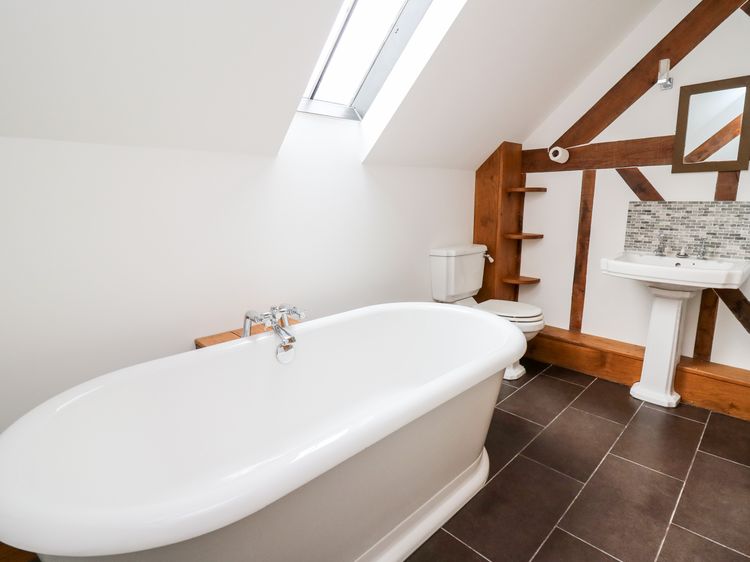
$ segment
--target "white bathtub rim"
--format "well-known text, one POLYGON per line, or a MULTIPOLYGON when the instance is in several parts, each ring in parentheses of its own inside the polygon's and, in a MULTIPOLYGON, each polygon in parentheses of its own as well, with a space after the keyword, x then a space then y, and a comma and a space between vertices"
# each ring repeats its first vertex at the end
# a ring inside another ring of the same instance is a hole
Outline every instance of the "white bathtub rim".
MULTIPOLYGON (((454 314, 481 315, 483 321, 508 325, 507 345, 467 363, 411 391, 405 391, 397 404, 389 403, 383 411, 359 420, 347 427, 345 432, 305 456, 295 460, 310 444, 305 443, 273 461, 285 466, 233 482, 228 490, 216 490, 153 505, 111 509, 82 510, 71 513, 71 507, 29 506, 22 501, 0 503, 0 520, 13 521, 0 535, 0 540, 27 550, 63 556, 98 556, 120 554, 159 547, 187 540, 231 524, 265 507, 462 392, 496 373, 522 356, 527 342, 520 331, 505 320, 495 317, 490 321, 486 312, 436 303, 395 303, 358 309, 304 323, 294 328, 298 333, 341 321, 342 317, 363 315, 382 309, 423 309, 446 307, 454 314)), ((63 402, 70 393, 92 390, 120 371, 116 371, 82 384, 52 399, 38 408, 56 401, 63 402)), ((204 353, 220 353, 222 347, 252 345, 251 341, 241 339, 200 351, 204 353)), ((274 337, 266 334, 252 339, 274 337)))

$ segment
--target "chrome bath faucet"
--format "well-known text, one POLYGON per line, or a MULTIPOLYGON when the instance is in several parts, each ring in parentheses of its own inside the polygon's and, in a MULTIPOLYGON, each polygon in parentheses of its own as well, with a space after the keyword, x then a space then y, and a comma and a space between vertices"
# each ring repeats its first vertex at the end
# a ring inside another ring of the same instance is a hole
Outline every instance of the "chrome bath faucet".
POLYGON ((274 306, 267 312, 261 313, 251 310, 245 313, 243 328, 243 337, 250 337, 253 324, 262 324, 267 328, 271 329, 281 342, 277 347, 277 358, 280 362, 285 363, 290 362, 293 356, 290 352, 292 352, 296 339, 287 329, 289 326, 289 319, 301 320, 305 318, 305 313, 297 307, 287 304, 274 306))

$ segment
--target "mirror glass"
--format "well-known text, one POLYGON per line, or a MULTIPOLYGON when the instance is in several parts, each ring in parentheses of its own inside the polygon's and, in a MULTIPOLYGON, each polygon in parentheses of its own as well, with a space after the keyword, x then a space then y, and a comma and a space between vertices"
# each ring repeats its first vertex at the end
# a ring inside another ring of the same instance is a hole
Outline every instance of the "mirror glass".
POLYGON ((684 164, 693 164, 701 162, 714 162, 735 161, 739 159, 740 135, 747 88, 745 86, 694 94, 690 94, 683 157, 684 164))

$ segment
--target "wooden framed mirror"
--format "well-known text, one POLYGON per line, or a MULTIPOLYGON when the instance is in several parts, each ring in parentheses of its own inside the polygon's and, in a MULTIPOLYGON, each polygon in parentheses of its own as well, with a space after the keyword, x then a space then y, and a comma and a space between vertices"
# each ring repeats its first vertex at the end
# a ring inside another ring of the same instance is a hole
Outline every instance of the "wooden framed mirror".
POLYGON ((733 78, 681 87, 674 145, 672 172, 732 171, 747 170, 750 157, 750 118, 742 118, 750 114, 750 76, 733 78))

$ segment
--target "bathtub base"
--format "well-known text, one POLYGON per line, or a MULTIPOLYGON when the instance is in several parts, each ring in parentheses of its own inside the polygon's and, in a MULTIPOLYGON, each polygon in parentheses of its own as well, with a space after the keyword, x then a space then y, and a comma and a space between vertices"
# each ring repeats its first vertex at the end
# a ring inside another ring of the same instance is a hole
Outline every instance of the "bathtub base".
POLYGON ((355 562, 372 562, 384 560, 403 560, 411 554, 469 501, 485 484, 489 471, 489 458, 485 448, 479 458, 453 481, 440 491, 359 558, 355 562))

